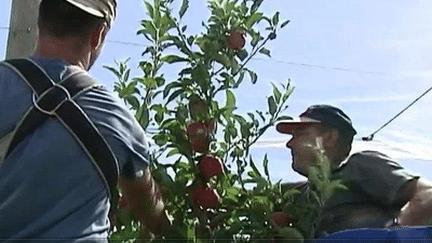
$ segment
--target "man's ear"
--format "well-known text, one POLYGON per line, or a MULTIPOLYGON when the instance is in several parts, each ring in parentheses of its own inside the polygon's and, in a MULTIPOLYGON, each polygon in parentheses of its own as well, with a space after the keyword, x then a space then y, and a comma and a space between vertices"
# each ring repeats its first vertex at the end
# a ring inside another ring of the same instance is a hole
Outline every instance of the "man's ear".
POLYGON ((104 43, 105 39, 105 37, 108 31, 108 27, 106 23, 103 23, 96 29, 91 33, 91 45, 92 49, 96 49, 97 48, 104 43))
POLYGON ((335 129, 329 129, 329 130, 325 132, 323 138, 324 138, 323 141, 324 144, 323 144, 325 148, 330 148, 337 147, 338 145, 339 136, 340 136, 339 132, 335 129))

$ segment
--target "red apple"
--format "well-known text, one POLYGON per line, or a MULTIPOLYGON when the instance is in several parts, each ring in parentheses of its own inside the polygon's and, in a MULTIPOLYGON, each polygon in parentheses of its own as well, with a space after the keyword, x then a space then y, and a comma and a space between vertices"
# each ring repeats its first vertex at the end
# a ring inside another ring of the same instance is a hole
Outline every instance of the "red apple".
POLYGON ((270 215, 269 218, 271 224, 275 226, 280 227, 282 228, 291 226, 294 221, 292 217, 286 213, 282 211, 278 211, 280 212, 275 212, 270 215))
POLYGON ((129 204, 125 197, 124 196, 120 196, 119 198, 118 205, 119 203, 119 208, 123 209, 128 210, 130 209, 129 204))
POLYGON ((234 30, 230 32, 228 36, 228 45, 231 49, 238 50, 242 49, 244 47, 245 43, 244 33, 238 30, 234 30))
POLYGON ((193 197, 196 202, 205 209, 211 208, 215 208, 218 206, 219 202, 219 197, 215 190, 207 187, 196 187, 193 192, 193 197))
POLYGON ((194 122, 196 123, 192 123, 187 126, 187 134, 193 150, 196 152, 202 153, 206 153, 208 151, 209 143, 210 141, 208 132, 207 127, 205 123, 199 122, 194 122))
POLYGON ((207 155, 201 160, 198 166, 199 166, 199 169, 202 175, 207 179, 211 177, 219 174, 222 173, 223 169, 223 166, 220 160, 212 156, 207 155))

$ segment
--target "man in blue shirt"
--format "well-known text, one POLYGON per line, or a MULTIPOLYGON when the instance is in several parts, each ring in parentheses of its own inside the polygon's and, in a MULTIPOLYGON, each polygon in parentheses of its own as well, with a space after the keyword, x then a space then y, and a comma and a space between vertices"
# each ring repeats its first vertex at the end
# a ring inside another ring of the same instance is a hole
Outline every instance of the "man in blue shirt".
MULTIPOLYGON (((26 240, 89 241, 102 242, 107 241, 110 225, 108 214, 110 206, 109 194, 103 179, 103 175, 80 143, 60 120, 53 117, 47 120, 14 148, 0 166, 0 240, 26 240)), ((164 204, 157 187, 149 171, 148 165, 150 157, 148 141, 141 127, 123 103, 104 88, 100 86, 77 94, 74 99, 94 124, 113 151, 120 169, 120 184, 136 218, 149 228, 154 234, 161 234, 170 224, 164 209, 164 204)), ((40 66, 53 81, 57 83, 69 76, 79 72, 86 74, 101 52, 105 37, 116 15, 116 0, 42 0, 39 11, 38 25, 40 34, 36 51, 30 60, 40 66)), ((12 132, 25 114, 33 105, 32 100, 33 90, 15 70, 3 63, 0 67, 0 138, 12 132)))

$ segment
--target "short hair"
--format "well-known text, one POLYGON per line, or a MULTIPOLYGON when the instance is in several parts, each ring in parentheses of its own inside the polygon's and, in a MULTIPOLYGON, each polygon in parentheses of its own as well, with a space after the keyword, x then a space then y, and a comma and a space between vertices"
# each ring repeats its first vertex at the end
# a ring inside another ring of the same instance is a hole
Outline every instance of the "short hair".
POLYGON ((99 18, 88 13, 63 0, 42 0, 39 7, 38 27, 39 27, 40 34, 59 38, 68 37, 77 37, 83 39, 88 38, 90 31, 104 23, 106 20, 102 18, 99 18))

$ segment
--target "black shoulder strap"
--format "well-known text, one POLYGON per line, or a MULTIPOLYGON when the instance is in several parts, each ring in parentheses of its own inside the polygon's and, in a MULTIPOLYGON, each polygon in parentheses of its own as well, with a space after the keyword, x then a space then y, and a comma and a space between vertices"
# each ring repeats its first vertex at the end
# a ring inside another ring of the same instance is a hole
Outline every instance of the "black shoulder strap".
POLYGON ((117 189, 119 170, 118 164, 115 155, 99 131, 77 103, 72 98, 77 94, 96 85, 96 82, 87 75, 83 73, 74 74, 58 84, 55 84, 36 64, 29 60, 25 59, 14 59, 5 61, 16 68, 33 88, 36 94, 33 94, 33 106, 27 113, 18 125, 5 157, 6 158, 20 142, 42 124, 50 117, 55 117, 63 122, 81 143, 86 151, 96 164, 103 179, 108 187, 113 207, 116 203, 118 194, 117 189))

